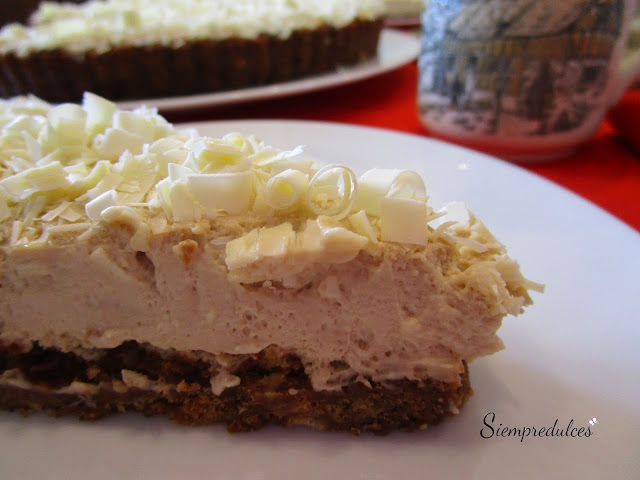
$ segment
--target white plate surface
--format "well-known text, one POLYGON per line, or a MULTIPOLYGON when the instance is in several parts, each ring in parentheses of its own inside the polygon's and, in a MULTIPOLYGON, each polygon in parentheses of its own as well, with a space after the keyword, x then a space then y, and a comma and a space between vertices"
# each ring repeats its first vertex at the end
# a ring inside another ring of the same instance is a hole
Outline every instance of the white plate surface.
POLYGON ((186 96, 144 99, 119 102, 119 107, 123 109, 130 109, 143 105, 155 107, 164 112, 261 100, 269 99, 308 92, 342 85, 362 80, 385 73, 404 65, 416 59, 420 49, 419 39, 414 35, 390 29, 384 29, 381 34, 377 58, 353 67, 344 67, 334 72, 296 80, 269 85, 235 90, 186 96))
POLYGON ((322 479, 449 479, 640 478, 640 375, 638 303, 640 262, 640 235, 606 213, 570 193, 515 166, 470 151, 425 138, 379 130, 315 122, 253 121, 200 124, 200 132, 214 135, 235 131, 257 134, 267 142, 287 149, 305 143, 308 153, 325 162, 350 164, 360 172, 374 166, 416 169, 426 179, 433 206, 462 199, 508 247, 528 277, 546 284, 546 293, 534 295, 535 304, 519 317, 506 319, 501 334, 508 349, 471 363, 471 379, 475 394, 458 416, 424 432, 397 432, 386 437, 361 436, 272 427, 255 433, 230 435, 221 427, 192 428, 175 426, 165 419, 127 415, 87 424, 71 418, 53 419, 38 414, 25 419, 16 414, 0 413, 0 478, 131 479, 237 479, 241 480, 322 479), (537 427, 588 427, 589 419, 596 418, 590 438, 552 437, 481 437, 491 433, 483 419, 492 411, 495 415, 494 427, 537 427))

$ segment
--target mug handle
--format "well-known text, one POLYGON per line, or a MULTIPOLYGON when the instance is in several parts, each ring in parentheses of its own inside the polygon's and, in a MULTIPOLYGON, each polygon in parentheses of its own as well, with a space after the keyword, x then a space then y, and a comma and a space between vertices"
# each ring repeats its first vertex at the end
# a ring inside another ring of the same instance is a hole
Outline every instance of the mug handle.
MULTIPOLYGON (((634 82, 640 75, 640 43, 632 47, 628 45, 624 46, 622 51, 615 82, 611 105, 612 106, 617 103, 624 93, 634 82)), ((626 39, 630 38, 630 33, 633 28, 640 30, 640 0, 635 0, 629 3, 628 7, 631 11, 630 20, 626 26, 627 32, 626 39)))

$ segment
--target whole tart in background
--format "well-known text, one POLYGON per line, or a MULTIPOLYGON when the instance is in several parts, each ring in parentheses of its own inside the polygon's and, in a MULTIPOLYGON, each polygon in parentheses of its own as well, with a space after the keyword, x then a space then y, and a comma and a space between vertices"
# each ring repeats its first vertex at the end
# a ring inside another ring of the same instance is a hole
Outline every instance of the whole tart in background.
POLYGON ((375 57, 385 9, 382 0, 313 1, 289 3, 276 0, 189 0, 185 1, 109 0, 105 2, 91 1, 76 5, 44 2, 31 17, 29 25, 11 24, 0 30, 0 95, 7 97, 30 93, 52 102, 79 101, 86 90, 116 100, 168 97, 229 90, 275 83, 333 71, 342 66, 354 65, 375 57))

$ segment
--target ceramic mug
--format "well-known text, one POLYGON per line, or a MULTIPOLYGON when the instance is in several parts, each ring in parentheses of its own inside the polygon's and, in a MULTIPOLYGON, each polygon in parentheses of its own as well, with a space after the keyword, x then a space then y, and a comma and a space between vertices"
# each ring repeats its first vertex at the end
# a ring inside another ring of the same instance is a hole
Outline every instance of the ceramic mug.
POLYGON ((614 104, 640 73, 640 51, 626 49, 630 25, 636 11, 636 0, 427 0, 422 15, 422 49, 419 60, 418 108, 421 120, 432 135, 517 161, 549 159, 569 154, 596 131, 609 107, 614 104))

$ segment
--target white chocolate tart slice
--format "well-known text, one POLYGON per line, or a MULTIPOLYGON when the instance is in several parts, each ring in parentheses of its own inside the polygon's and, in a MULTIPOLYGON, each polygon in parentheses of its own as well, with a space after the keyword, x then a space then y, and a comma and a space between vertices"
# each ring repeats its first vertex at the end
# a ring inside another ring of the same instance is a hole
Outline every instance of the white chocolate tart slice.
POLYGON ((217 139, 174 128, 153 110, 118 111, 111 101, 86 93, 82 105, 65 104, 54 107, 35 98, 14 99, 0 104, 0 408, 68 413, 91 419, 124 410, 167 415, 178 422, 191 424, 226 423, 231 431, 255 429, 267 423, 383 433, 432 425, 459 410, 471 393, 467 363, 504 348, 496 333, 505 315, 518 315, 531 301, 527 290, 541 288, 523 277, 518 266, 477 218, 457 204, 436 213, 429 204, 423 181, 414 171, 372 169, 359 177, 344 165, 319 165, 299 148, 284 152, 253 137, 232 133, 217 139))

